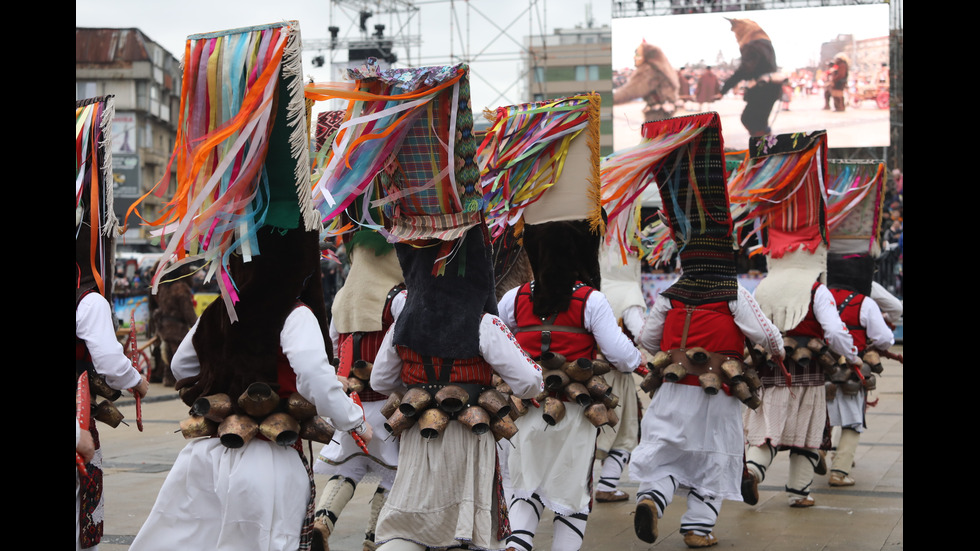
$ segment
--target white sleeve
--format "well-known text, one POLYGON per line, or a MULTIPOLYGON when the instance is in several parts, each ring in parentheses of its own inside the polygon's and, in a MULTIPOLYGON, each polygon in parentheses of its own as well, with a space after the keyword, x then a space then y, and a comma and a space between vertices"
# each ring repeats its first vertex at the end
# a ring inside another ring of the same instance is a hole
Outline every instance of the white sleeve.
POLYGON ((397 320, 404 308, 407 298, 407 290, 402 289, 392 300, 391 307, 391 312, 394 320, 397 320))
POLYGON ((200 363, 195 349, 192 340, 196 332, 200 318, 189 330, 181 342, 171 361, 171 370, 176 380, 179 380, 200 374, 200 363))
POLYGON ((333 319, 331 319, 328 330, 329 337, 331 342, 334 357, 337 357, 339 353, 340 339, 340 335, 335 326, 333 319))
POLYGON ((619 371, 628 373, 634 371, 643 361, 642 355, 633 343, 628 339, 619 326, 607 299, 600 291, 595 290, 589 295, 586 305, 584 316, 585 327, 594 337, 599 349, 609 362, 616 367, 619 371))
POLYGON ((785 351, 782 336, 774 324, 762 313, 761 309, 749 291, 739 286, 737 300, 729 303, 736 324, 745 336, 754 343, 761 344, 769 353, 785 358, 785 351))
POLYGON ((848 363, 852 365, 859 363, 856 348, 853 343, 853 339, 838 314, 836 301, 826 286, 821 284, 814 293, 812 309, 823 330, 825 340, 832 351, 845 357, 848 363))
POLYGON ((862 306, 859 315, 859 321, 866 330, 867 335, 868 345, 879 350, 886 350, 894 344, 894 335, 885 322, 884 318, 878 305, 874 300, 869 300, 867 296, 862 302, 862 306))
POLYGON ((333 366, 329 363, 318 322, 314 314, 307 307, 296 307, 287 318, 280 335, 280 345, 296 376, 297 391, 316 406, 318 414, 330 418, 332 424, 337 430, 346 431, 356 428, 363 420, 363 412, 344 391, 333 366))
POLYGON ((634 305, 625 309, 622 316, 623 323, 633 336, 635 340, 638 340, 643 328, 644 320, 645 308, 644 306, 634 305))
POLYGON ((878 283, 873 281, 871 291, 871 297, 878 305, 882 313, 889 322, 897 322, 903 315, 903 305, 902 301, 887 291, 883 286, 878 283))
POLYGON ((109 386, 117 390, 127 390, 140 384, 141 377, 125 354, 122 345, 118 342, 112 323, 112 311, 108 302, 102 295, 96 292, 90 292, 80 301, 76 309, 76 337, 83 340, 91 357, 96 372, 104 376, 109 386))
POLYGON ((515 287, 504 294, 498 303, 498 317, 502 320, 507 327, 513 331, 516 327, 515 306, 515 299, 520 287, 515 287))
POLYGON ((486 362, 492 366, 494 370, 511 388, 514 394, 521 398, 531 398, 539 394, 543 389, 543 382, 540 366, 533 361, 520 346, 513 334, 503 321, 498 317, 486 313, 481 320, 480 329, 480 342, 481 354, 486 362))
POLYGON ((370 382, 371 388, 382 394, 390 394, 395 391, 404 391, 406 388, 401 378, 402 362, 393 343, 394 330, 397 323, 397 319, 385 334, 376 356, 371 373, 370 382))
POLYGON ((653 354, 660 351, 660 344, 662 337, 666 316, 671 307, 668 299, 659 294, 650 309, 649 313, 644 324, 639 340, 639 344, 648 351, 653 354))

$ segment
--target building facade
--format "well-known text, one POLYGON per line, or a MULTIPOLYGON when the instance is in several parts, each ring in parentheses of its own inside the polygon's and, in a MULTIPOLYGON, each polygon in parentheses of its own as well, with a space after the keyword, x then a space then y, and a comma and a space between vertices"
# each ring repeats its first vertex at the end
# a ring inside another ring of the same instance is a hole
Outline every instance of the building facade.
POLYGON ((600 27, 579 27, 571 29, 555 29, 554 35, 532 36, 525 39, 527 50, 525 61, 527 78, 525 100, 529 102, 559 98, 589 92, 597 92, 602 100, 600 153, 603 157, 613 152, 612 126, 612 78, 611 29, 607 24, 600 27))
MULTIPOLYGON (((112 139, 113 159, 114 201, 116 214, 121 224, 132 203, 159 183, 165 189, 157 188, 163 198, 171 197, 176 186, 174 173, 168 164, 175 141, 179 111, 181 76, 182 72, 177 58, 138 29, 76 28, 76 100, 106 95, 114 95, 115 114, 112 139)), ((123 243, 135 245, 147 242, 131 217, 123 243)), ((154 217, 162 200, 152 194, 140 208, 145 218, 154 217)))

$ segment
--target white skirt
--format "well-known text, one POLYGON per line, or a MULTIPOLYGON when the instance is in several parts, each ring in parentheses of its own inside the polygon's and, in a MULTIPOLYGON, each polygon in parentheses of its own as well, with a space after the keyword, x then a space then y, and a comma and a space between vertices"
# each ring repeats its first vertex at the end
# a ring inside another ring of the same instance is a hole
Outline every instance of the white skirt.
POLYGON ((478 436, 458 422, 451 421, 442 435, 432 439, 422 438, 417 424, 404 431, 401 436, 399 467, 389 496, 379 516, 376 532, 376 541, 379 545, 392 539, 405 539, 435 549, 452 547, 467 543, 471 549, 500 550, 506 547, 505 542, 496 539, 496 496, 494 486, 494 473, 496 465, 495 437, 489 433, 478 436))
POLYGON ((816 449, 820 448, 826 424, 827 407, 826 402, 826 392, 823 385, 817 386, 765 387, 759 392, 763 404, 755 410, 746 409, 745 422, 748 443, 756 447, 768 442, 773 446, 787 446, 816 449))
POLYGON ((834 400, 827 401, 827 411, 829 424, 833 427, 842 427, 852 429, 859 433, 863 432, 865 428, 865 409, 866 397, 865 390, 861 389, 857 394, 851 396, 845 395, 839 387, 836 396, 834 400))
POLYGON ((665 383, 655 393, 642 422, 640 443, 633 452, 630 463, 630 478, 641 482, 641 489, 667 476, 673 476, 680 486, 688 487, 706 496, 742 502, 740 487, 744 448, 741 402, 723 393, 712 396, 705 393, 701 387, 683 384, 665 383))
POLYGON ((358 482, 367 477, 375 476, 380 479, 380 485, 386 489, 390 489, 394 480, 398 457, 398 438, 391 437, 384 427, 385 418, 381 415, 380 410, 384 405, 384 401, 363 402, 366 421, 372 426, 375 436, 367 446, 371 456, 365 455, 349 433, 339 431, 334 434, 332 441, 321 449, 313 466, 314 473, 332 476, 340 475, 358 482))
POLYGON ((536 493, 545 506, 560 515, 585 514, 590 512, 592 484, 592 470, 594 461, 597 430, 584 415, 584 408, 573 402, 565 402, 566 413, 563 419, 554 426, 550 426, 543 420, 543 408, 530 407, 528 413, 515 421, 519 431, 511 440, 515 447, 509 452, 509 469, 510 481, 514 497, 527 498, 536 493))
POLYGON ((231 449, 223 446, 217 438, 191 440, 180 453, 165 481, 149 515, 130 548, 134 551, 148 550, 201 549, 232 551, 247 549, 255 551, 294 550, 298 547, 310 497, 310 478, 296 449, 282 447, 268 441, 254 439, 241 448, 231 449))
POLYGON ((633 373, 624 373, 614 369, 602 377, 611 387, 613 392, 619 399, 619 403, 615 409, 615 413, 620 420, 614 428, 606 426, 601 427, 597 440, 597 454, 599 459, 604 459, 610 450, 617 449, 631 451, 635 448, 638 442, 639 431, 638 408, 636 394, 636 385, 633 373))

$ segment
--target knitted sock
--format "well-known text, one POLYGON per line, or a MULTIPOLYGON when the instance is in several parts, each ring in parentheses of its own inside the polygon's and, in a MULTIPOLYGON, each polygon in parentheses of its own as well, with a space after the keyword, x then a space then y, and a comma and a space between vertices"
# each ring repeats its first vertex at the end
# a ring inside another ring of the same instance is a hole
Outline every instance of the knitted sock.
POLYGON ((552 549, 556 551, 576 551, 581 548, 588 518, 588 514, 575 514, 567 516, 556 514, 553 523, 553 540, 552 549))
POLYGON ((600 478, 597 485, 597 490, 611 492, 616 490, 623 470, 629 461, 630 454, 627 450, 617 449, 609 450, 607 457, 602 463, 600 478))

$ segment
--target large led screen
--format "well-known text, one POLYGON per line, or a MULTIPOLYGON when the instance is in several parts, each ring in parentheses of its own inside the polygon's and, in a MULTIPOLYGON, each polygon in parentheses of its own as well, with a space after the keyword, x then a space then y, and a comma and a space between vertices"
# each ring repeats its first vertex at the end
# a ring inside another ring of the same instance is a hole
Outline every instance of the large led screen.
POLYGON ((853 6, 764 10, 612 19, 614 149, 618 150, 638 143, 643 121, 714 110, 721 115, 726 150, 747 148, 749 136, 827 129, 829 148, 889 145, 888 50, 888 8, 887 4, 853 6))

